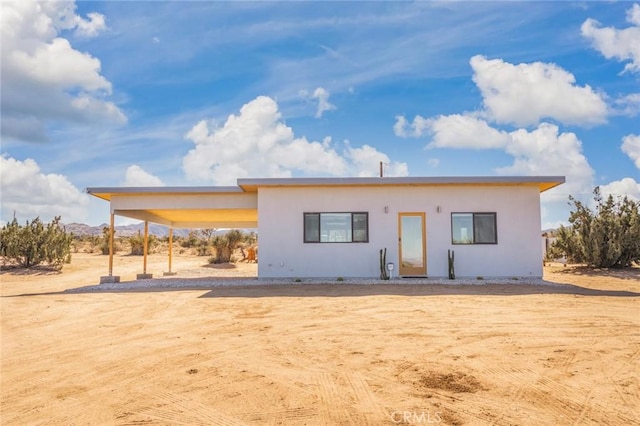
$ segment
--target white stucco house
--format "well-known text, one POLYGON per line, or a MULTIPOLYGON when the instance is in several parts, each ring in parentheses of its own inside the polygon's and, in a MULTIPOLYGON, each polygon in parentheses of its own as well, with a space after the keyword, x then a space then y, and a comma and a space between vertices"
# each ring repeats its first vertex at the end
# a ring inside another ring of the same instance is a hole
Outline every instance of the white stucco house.
MULTIPOLYGON (((114 214, 166 225, 172 228, 256 228, 259 236, 258 278, 326 278, 335 277, 374 278, 380 275, 379 249, 387 248, 387 262, 394 264, 393 276, 446 277, 448 273, 448 250, 455 250, 455 269, 457 277, 542 277, 540 193, 563 183, 565 179, 561 176, 511 177, 280 178, 238 179, 236 187, 208 187, 88 188, 86 192, 110 202, 112 229, 114 214)), ((109 275, 113 275, 111 255, 109 275)))

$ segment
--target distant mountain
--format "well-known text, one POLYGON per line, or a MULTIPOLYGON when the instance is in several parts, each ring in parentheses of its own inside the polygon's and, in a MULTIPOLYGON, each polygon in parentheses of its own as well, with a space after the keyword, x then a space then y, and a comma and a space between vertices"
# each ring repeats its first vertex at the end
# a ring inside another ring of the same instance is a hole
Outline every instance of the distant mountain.
POLYGON ((81 236, 88 235, 92 236, 97 235, 102 235, 102 226, 91 226, 86 224, 76 223, 72 223, 70 224, 62 224, 61 226, 68 232, 81 236))
MULTIPOLYGON (((110 226, 106 223, 96 226, 79 223, 62 224, 66 231, 81 236, 87 235, 90 236, 101 236, 103 232, 103 228, 110 226)), ((138 223, 140 224, 115 226, 115 236, 118 237, 135 235, 139 233, 144 234, 144 223, 138 223)), ((169 228, 165 226, 149 223, 149 234, 159 237, 163 237, 168 236, 169 228)), ((187 236, 191 230, 187 229, 174 229, 173 234, 175 236, 187 236)))

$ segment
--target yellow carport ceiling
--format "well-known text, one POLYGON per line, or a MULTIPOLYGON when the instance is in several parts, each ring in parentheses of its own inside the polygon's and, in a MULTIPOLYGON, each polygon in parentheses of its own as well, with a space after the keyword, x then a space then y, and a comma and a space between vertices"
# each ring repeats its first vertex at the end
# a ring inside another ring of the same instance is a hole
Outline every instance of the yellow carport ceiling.
POLYGON ((257 222, 258 218, 258 214, 257 209, 151 209, 146 211, 151 214, 169 221, 173 223, 198 222, 257 222))

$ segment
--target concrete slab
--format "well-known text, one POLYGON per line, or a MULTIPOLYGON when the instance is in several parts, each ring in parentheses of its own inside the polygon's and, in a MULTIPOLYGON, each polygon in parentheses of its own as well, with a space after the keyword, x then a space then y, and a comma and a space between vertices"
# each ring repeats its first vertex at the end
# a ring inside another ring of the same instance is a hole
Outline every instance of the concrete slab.
POLYGON ((153 274, 150 274, 146 273, 148 274, 138 274, 136 275, 136 279, 140 280, 143 279, 151 279, 153 278, 153 274))
POLYGON ((177 272, 163 272, 163 276, 173 276, 177 275, 177 272))
POLYGON ((106 284, 115 283, 119 283, 120 281, 120 276, 101 276, 100 279, 100 284, 106 284))

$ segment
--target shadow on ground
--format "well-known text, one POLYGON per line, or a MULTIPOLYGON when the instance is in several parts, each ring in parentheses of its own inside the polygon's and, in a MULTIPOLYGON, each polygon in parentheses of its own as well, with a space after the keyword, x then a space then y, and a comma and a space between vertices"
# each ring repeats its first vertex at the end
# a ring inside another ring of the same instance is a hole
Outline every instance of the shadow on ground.
POLYGON ((624 268, 617 269, 611 268, 593 268, 585 266, 569 266, 565 268, 554 269, 554 273, 578 276, 599 277, 609 277, 624 280, 629 280, 640 281, 640 268, 636 267, 624 268))
POLYGON ((120 288, 93 286, 54 292, 26 293, 1 297, 17 297, 47 295, 75 294, 132 293, 166 292, 202 290, 207 291, 198 298, 230 298, 309 297, 346 297, 391 296, 409 297, 455 295, 496 296, 514 296, 547 294, 552 295, 562 295, 612 297, 640 297, 640 293, 631 291, 586 288, 574 285, 549 283, 541 285, 527 284, 380 284, 338 284, 334 283, 318 284, 260 284, 257 280, 255 285, 224 285, 225 278, 207 279, 196 278, 182 280, 183 284, 179 287, 162 286, 161 280, 156 281, 157 286, 147 287, 120 288), (221 285, 213 287, 218 279, 221 285))
POLYGON ((50 267, 44 266, 38 266, 26 268, 12 265, 2 266, 0 270, 0 275, 30 276, 43 276, 58 275, 63 272, 59 269, 55 269, 50 267))
POLYGON ((409 297, 451 295, 468 295, 489 296, 496 295, 507 296, 550 294, 561 294, 581 296, 634 297, 640 297, 640 293, 627 291, 591 289, 572 285, 488 284, 474 285, 458 284, 454 285, 438 284, 389 284, 362 285, 346 284, 298 284, 296 285, 281 285, 222 287, 212 289, 200 298, 225 298, 229 297, 246 298, 279 297, 355 297, 385 295, 404 296, 409 297))

